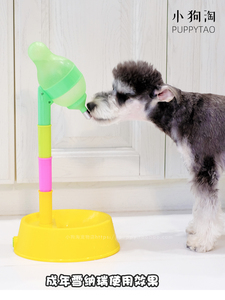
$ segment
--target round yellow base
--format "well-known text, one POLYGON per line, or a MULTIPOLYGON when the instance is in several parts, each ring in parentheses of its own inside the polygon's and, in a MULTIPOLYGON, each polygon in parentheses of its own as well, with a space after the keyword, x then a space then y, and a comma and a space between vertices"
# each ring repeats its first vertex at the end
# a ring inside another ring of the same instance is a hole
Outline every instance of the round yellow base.
POLYGON ((18 255, 25 258, 34 260, 52 262, 73 262, 93 260, 104 258, 112 255, 118 252, 120 247, 116 237, 111 217, 108 214, 96 211, 72 209, 66 210, 52 210, 52 225, 40 225, 39 217, 39 213, 33 213, 22 218, 18 236, 13 238, 14 252, 18 255))

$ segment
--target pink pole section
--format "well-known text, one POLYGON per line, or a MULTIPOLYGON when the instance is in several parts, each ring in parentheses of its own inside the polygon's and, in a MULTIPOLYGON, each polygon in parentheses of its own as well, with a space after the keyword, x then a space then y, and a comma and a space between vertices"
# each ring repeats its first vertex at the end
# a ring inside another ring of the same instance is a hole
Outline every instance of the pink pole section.
POLYGON ((39 190, 42 192, 50 192, 52 189, 52 157, 48 158, 39 158, 38 156, 39 164, 39 190))

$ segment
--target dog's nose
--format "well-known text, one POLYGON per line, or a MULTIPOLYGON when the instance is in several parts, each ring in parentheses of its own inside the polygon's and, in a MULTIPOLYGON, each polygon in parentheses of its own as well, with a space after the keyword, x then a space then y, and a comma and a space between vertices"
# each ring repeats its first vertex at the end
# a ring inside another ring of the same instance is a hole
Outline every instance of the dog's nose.
POLYGON ((94 110, 95 106, 96 107, 98 106, 93 102, 89 102, 88 104, 87 102, 87 107, 90 112, 94 110))

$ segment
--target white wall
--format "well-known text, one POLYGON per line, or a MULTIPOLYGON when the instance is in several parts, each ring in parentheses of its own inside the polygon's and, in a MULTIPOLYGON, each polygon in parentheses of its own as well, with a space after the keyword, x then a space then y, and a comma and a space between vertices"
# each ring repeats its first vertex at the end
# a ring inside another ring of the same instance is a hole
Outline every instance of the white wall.
MULTIPOLYGON (((1 124, 0 141, 1 145, 0 170, 0 215, 27 214, 38 210, 37 131, 37 82, 35 66, 27 57, 27 50, 30 43, 39 40, 45 43, 57 54, 65 56, 74 61, 85 75, 89 95, 101 90, 110 89, 112 79, 111 70, 119 61, 129 59, 142 59, 153 63, 161 72, 165 81, 184 90, 225 94, 224 73, 225 20, 223 16, 225 11, 225 2, 218 0, 214 1, 158 0, 86 0, 82 1, 70 0, 2 0, 0 4, 0 15, 3 25, 1 29, 1 49, 0 60, 2 67, 0 84, 2 91, 0 103, 1 124), (216 29, 215 33, 172 33, 172 26, 190 26, 187 15, 190 10, 197 10, 204 14, 205 10, 216 11, 216 23, 196 21, 190 25, 214 25, 216 29), (178 9, 184 17, 178 24, 173 18, 178 9)), ((173 142, 150 124, 134 122, 104 128, 87 122, 79 112, 71 112, 55 105, 52 109, 52 135, 53 163, 55 158, 55 172, 53 166, 53 208, 82 208, 106 211, 147 211, 191 210, 193 199, 187 180, 188 175, 173 142), (87 157, 92 158, 92 170, 87 162, 87 157)), ((224 204, 225 192, 224 177, 220 184, 220 197, 224 204)))

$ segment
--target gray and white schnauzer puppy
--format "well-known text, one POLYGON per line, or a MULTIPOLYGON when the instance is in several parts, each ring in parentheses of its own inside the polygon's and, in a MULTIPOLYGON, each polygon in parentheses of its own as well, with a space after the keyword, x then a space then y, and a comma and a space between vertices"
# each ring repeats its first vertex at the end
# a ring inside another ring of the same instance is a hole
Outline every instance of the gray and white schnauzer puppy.
POLYGON ((176 144, 183 157, 187 167, 192 176, 192 188, 196 196, 196 200, 193 209, 193 220, 189 225, 187 229, 187 247, 198 252, 204 252, 212 250, 216 241, 223 231, 223 222, 221 205, 218 199, 218 191, 217 187, 219 179, 225 167, 225 96, 220 96, 212 94, 204 94, 188 92, 184 92, 177 88, 171 86, 164 83, 160 72, 154 69, 152 65, 141 61, 136 62, 129 61, 119 65, 113 69, 114 80, 113 85, 113 91, 107 92, 97 93, 92 101, 86 104, 94 120, 102 124, 110 124, 114 122, 125 120, 136 120, 151 121, 161 130, 171 137, 176 144))

